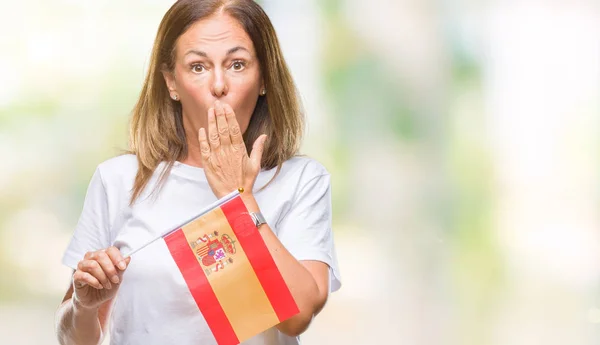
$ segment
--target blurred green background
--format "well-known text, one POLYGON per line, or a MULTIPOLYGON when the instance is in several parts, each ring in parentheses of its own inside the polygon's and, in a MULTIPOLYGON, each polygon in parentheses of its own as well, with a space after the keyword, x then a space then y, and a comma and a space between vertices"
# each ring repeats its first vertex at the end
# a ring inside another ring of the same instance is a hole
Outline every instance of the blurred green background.
MULTIPOLYGON (((304 336, 304 344, 444 344, 469 345, 596 344, 600 342, 600 212, 600 99, 600 2, 591 0, 567 1, 369 0, 273 0, 261 2, 274 24, 306 108, 309 128, 302 151, 324 163, 333 176, 335 240, 344 283, 304 336)), ((77 221, 88 183, 96 165, 126 149, 128 117, 140 90, 157 26, 172 1, 55 1, 27 0, 0 3, 0 344, 55 344, 54 312, 69 284, 70 270, 59 263, 77 221)))

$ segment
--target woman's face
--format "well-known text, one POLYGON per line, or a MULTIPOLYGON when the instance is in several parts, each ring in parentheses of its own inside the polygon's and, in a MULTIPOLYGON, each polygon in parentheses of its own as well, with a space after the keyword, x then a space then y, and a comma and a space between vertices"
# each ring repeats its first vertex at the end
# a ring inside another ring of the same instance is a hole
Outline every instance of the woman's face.
POLYGON ((252 41, 240 24, 233 18, 226 14, 217 14, 194 23, 176 42, 176 58, 174 72, 165 72, 164 76, 171 95, 177 94, 182 105, 185 126, 193 126, 195 131, 200 127, 206 127, 208 109, 212 107, 216 100, 229 104, 234 110, 242 132, 246 130, 255 107, 262 87, 262 83, 259 65, 252 41))

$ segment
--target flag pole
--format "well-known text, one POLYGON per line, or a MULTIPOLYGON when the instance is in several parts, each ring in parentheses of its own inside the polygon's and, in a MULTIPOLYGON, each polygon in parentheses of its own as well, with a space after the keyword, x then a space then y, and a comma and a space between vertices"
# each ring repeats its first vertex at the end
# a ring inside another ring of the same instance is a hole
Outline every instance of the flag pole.
POLYGON ((157 240, 166 236, 175 231, 179 229, 184 225, 200 217, 214 209, 224 204, 239 195, 241 193, 237 190, 236 190, 216 201, 204 208, 201 212, 190 219, 183 222, 178 226, 174 228, 162 233, 145 244, 138 248, 123 256, 124 259, 131 256, 137 252, 151 244, 157 240))

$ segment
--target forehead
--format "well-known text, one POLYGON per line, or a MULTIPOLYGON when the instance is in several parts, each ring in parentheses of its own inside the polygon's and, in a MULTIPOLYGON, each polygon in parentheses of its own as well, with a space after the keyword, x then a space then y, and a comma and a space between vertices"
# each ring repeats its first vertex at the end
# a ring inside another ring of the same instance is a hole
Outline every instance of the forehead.
POLYGON ((254 49, 251 39, 237 20, 225 13, 220 13, 200 20, 195 23, 185 32, 181 35, 177 41, 177 55, 181 56, 191 49, 199 50, 215 54, 220 53, 224 53, 228 50, 236 46, 241 46, 253 53, 254 49))

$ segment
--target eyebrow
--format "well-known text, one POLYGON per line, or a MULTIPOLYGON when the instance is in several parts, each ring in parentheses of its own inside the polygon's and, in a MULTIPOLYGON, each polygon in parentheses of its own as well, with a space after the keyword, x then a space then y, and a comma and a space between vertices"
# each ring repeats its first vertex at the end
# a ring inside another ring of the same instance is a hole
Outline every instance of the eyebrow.
MULTIPOLYGON (((204 57, 208 57, 207 53, 205 53, 205 52, 193 49, 191 49, 185 53, 185 57, 186 56, 190 54, 193 54, 204 57)), ((241 50, 245 51, 249 53, 249 51, 245 48, 241 46, 237 46, 233 48, 232 48, 227 51, 226 55, 230 55, 238 51, 242 51, 241 50)))
POLYGON ((237 46, 233 48, 232 48, 227 51, 226 55, 230 55, 238 51, 243 50, 249 53, 249 51, 245 48, 241 46, 237 46))

